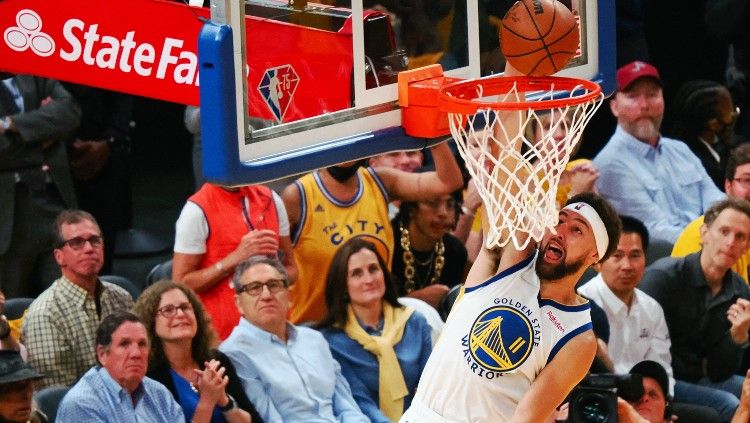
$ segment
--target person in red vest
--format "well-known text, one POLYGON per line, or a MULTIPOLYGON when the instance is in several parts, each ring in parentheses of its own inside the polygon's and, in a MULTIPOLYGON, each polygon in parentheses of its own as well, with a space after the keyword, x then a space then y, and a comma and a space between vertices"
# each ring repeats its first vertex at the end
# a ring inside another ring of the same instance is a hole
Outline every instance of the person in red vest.
POLYGON ((267 187, 260 185, 231 188, 206 183, 193 195, 189 198, 177 221, 173 260, 172 276, 174 280, 185 284, 197 292, 212 318, 213 325, 222 340, 226 338, 239 321, 240 315, 234 303, 234 293, 228 283, 237 264, 253 256, 262 255, 281 259, 293 283, 298 273, 294 260, 287 213, 283 202, 277 194, 267 187))

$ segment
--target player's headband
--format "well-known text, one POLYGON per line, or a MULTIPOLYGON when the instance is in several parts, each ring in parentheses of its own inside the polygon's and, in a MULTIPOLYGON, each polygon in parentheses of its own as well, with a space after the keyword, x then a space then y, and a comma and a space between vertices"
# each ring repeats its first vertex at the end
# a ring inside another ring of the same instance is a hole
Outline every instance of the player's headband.
POLYGON ((570 203, 562 209, 565 210, 570 210, 579 214, 588 222, 592 230, 595 240, 597 250, 600 260, 604 257, 609 243, 609 237, 604 223, 595 209, 588 204, 583 202, 570 203))

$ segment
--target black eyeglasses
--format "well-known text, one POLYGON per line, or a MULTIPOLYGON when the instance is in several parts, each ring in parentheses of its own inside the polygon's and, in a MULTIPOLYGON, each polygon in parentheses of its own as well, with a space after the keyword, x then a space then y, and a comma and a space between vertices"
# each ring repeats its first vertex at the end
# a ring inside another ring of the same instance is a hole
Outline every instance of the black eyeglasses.
POLYGON ((87 242, 91 244, 92 247, 98 247, 102 246, 103 242, 102 236, 98 235, 93 235, 88 238, 80 237, 76 237, 63 241, 58 244, 58 248, 63 248, 66 244, 74 250, 79 250, 83 248, 87 242))
POLYGON ((195 311, 194 310, 191 304, 186 302, 178 305, 177 306, 173 305, 167 305, 160 308, 156 311, 161 315, 166 318, 172 318, 176 316, 178 310, 182 311, 184 315, 185 314, 192 313, 195 311))
POLYGON ((287 287, 287 282, 283 279, 272 279, 263 283, 259 282, 255 282, 240 286, 237 290, 237 293, 246 293, 251 296, 255 297, 261 294, 263 287, 267 287, 271 294, 275 294, 287 287))

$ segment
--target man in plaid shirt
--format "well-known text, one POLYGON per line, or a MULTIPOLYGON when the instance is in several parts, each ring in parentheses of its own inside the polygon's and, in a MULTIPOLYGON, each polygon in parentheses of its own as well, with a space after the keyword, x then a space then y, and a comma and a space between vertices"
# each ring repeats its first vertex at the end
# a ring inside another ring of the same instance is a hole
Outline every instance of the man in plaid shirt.
POLYGON ((95 332, 101 320, 115 310, 128 310, 133 304, 133 299, 127 291, 115 285, 99 280, 98 275, 103 263, 103 241, 99 227, 93 216, 86 212, 77 210, 68 210, 60 213, 55 222, 55 237, 54 256, 63 276, 58 279, 32 303, 25 317, 22 329, 22 341, 28 350, 28 363, 45 375, 37 384, 38 389, 52 385, 68 386, 76 382, 80 376, 95 364, 95 332))

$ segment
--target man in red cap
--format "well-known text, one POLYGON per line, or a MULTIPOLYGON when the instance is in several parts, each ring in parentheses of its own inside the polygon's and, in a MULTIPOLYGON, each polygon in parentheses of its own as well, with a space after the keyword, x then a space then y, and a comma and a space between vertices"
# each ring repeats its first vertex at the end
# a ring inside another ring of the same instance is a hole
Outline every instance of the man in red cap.
POLYGON ((597 185, 599 193, 612 203, 619 213, 635 217, 644 222, 653 237, 674 242, 684 227, 714 203, 724 197, 707 174, 700 161, 683 142, 663 137, 659 132, 664 112, 664 103, 661 80, 657 69, 646 62, 634 61, 620 68, 616 75, 618 90, 609 105, 618 123, 617 129, 607 144, 593 160, 600 173, 597 185))

